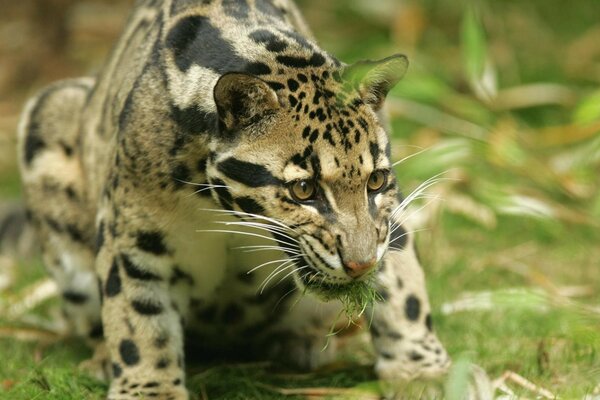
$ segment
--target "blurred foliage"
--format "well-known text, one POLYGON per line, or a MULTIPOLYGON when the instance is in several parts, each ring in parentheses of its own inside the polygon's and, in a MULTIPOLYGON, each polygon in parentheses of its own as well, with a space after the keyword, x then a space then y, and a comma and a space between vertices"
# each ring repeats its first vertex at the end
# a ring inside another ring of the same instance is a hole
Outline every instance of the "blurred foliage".
MULTIPOLYGON (((466 362, 480 363, 493 378, 511 370, 565 398, 584 398, 600 381, 600 82, 600 1, 580 0, 566 4, 558 0, 458 0, 297 0, 322 46, 345 62, 381 58, 397 52, 407 54, 411 64, 405 78, 392 92, 388 104, 392 118, 394 159, 405 160, 395 168, 405 194, 438 173, 445 177, 428 191, 442 200, 425 199, 419 222, 429 230, 419 233, 419 247, 426 269, 437 329, 452 354, 460 360, 445 386, 448 398, 460 398, 464 390, 466 362)), ((24 96, 53 79, 98 71, 122 24, 131 0, 24 0, 20 2, 0 1, 0 196, 14 199, 19 193, 14 157, 14 129, 24 96)), ((10 399, 54 395, 62 398, 98 395, 105 388, 78 376, 76 388, 70 382, 74 364, 86 356, 69 347, 70 343, 47 347, 5 339, 0 342, 0 353, 16 348, 14 356, 0 368, 0 384, 11 386, 10 399)), ((351 374, 344 370, 284 383, 261 368, 245 369, 223 367, 199 374, 190 380, 197 394, 205 390, 211 399, 250 395, 256 398, 289 398, 266 384, 284 387, 324 386, 365 388, 379 395, 383 390, 363 368, 351 374)), ((15 287, 0 288, 0 299, 15 298, 42 279, 32 266, 15 271, 15 287)), ((353 363, 372 363, 372 355, 362 350, 350 358, 353 363)), ((512 386, 516 393, 533 399, 532 391, 512 386)))

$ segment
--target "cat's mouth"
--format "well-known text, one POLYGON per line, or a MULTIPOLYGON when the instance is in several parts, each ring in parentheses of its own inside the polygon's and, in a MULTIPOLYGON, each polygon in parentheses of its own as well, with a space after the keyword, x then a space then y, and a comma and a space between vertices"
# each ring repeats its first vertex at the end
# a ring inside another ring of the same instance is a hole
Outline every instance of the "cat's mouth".
POLYGON ((346 280, 342 278, 332 277, 319 270, 306 260, 302 259, 301 261, 296 262, 296 282, 307 291, 315 295, 325 301, 336 299, 353 298, 357 296, 360 297, 377 297, 373 293, 375 292, 374 285, 374 271, 364 276, 357 280, 346 280))

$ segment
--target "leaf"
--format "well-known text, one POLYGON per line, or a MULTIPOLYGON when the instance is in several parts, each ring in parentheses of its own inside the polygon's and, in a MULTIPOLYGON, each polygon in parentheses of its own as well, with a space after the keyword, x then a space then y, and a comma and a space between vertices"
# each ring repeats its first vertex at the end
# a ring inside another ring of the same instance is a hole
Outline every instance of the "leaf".
POLYGON ((472 4, 466 10, 462 23, 461 38, 463 61, 469 81, 475 94, 482 100, 488 102, 497 95, 497 79, 495 69, 488 56, 487 41, 480 17, 472 4))
POLYGON ((585 97, 576 107, 574 111, 573 120, 576 124, 586 125, 594 122, 600 120, 600 90, 598 90, 585 97))
POLYGON ((600 121, 596 121, 585 125, 571 124, 573 125, 556 126, 541 128, 539 128, 530 134, 535 137, 536 144, 549 147, 570 145, 571 144, 580 142, 600 135, 600 121))
POLYGON ((497 221, 494 211, 488 206, 476 200, 471 196, 457 192, 452 192, 444 195, 444 201, 445 209, 451 212, 462 215, 488 229, 492 229, 496 227, 497 221))
POLYGON ((463 400, 469 398, 470 363, 464 356, 457 359, 454 363, 448 374, 448 377, 445 384, 445 394, 447 400, 463 400))
POLYGON ((462 21, 462 30, 461 35, 463 56, 463 60, 469 79, 478 79, 482 74, 484 70, 485 61, 487 53, 487 46, 485 36, 479 18, 472 6, 468 6, 462 21))

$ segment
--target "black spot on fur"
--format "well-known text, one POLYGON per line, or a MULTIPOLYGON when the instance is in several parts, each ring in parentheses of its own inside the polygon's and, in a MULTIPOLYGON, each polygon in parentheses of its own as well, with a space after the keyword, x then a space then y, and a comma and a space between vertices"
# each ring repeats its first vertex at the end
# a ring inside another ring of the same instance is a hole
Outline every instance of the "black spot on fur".
POLYGON ((371 323, 370 331, 373 338, 377 338, 381 336, 381 334, 379 330, 372 324, 371 323))
POLYGON ((197 162, 196 167, 196 171, 201 173, 205 173, 206 171, 207 164, 207 160, 206 158, 202 158, 197 162))
POLYGON ((155 339, 154 344, 157 349, 163 349, 167 346, 168 342, 168 336, 165 334, 161 334, 160 336, 155 339))
POLYGON ((382 287, 377 290, 377 292, 383 301, 385 301, 389 300, 389 293, 386 289, 382 287))
POLYGON ((271 185, 278 185, 283 184, 279 179, 275 178, 267 168, 261 165, 239 160, 234 158, 229 158, 218 164, 217 169, 222 173, 229 178, 245 185, 253 188, 271 185))
POLYGON ((420 308, 421 306, 420 301, 415 295, 411 295, 406 299, 405 306, 405 313, 407 318, 411 321, 415 321, 419 319, 420 313, 420 308))
POLYGON ((297 32, 283 29, 278 29, 280 33, 284 34, 284 35, 293 40, 299 45, 305 49, 310 51, 314 51, 314 46, 303 36, 297 32))
POLYGON ((101 221, 97 229, 95 241, 95 253, 97 254, 103 246, 105 242, 105 237, 104 232, 105 226, 104 221, 101 221))
POLYGON ((297 75, 298 78, 301 82, 306 83, 308 82, 308 77, 304 74, 301 73, 297 75))
POLYGON ((311 132, 311 128, 310 126, 306 126, 303 131, 302 133, 302 137, 305 139, 308 138, 311 132))
POLYGON ((285 85, 282 84, 278 82, 272 81, 270 81, 266 83, 275 91, 285 89, 285 85))
POLYGON ((313 147, 314 146, 310 145, 305 148, 303 153, 302 154, 298 153, 293 156, 290 160, 290 162, 291 162, 300 167, 300 168, 307 169, 307 161, 313 154, 313 147))
POLYGON ((378 144, 375 142, 370 142, 369 148, 370 150, 371 155, 373 159, 373 162, 376 163, 378 159, 380 154, 380 150, 378 144))
POLYGON ((259 11, 263 13, 274 17, 281 18, 282 18, 285 14, 283 10, 274 6, 271 0, 256 0, 256 6, 259 11))
POLYGON ((132 340, 126 339, 122 340, 119 346, 119 352, 122 359, 125 364, 129 366, 133 366, 139 363, 140 359, 139 350, 136 344, 132 340))
POLYGON ((92 339, 99 339, 103 338, 104 335, 103 326, 101 322, 94 325, 93 325, 90 331, 88 336, 92 339))
POLYGON ((392 339, 398 341, 396 340, 401 340, 403 339, 403 335, 398 332, 395 331, 391 331, 387 333, 387 336, 392 339))
POLYGON ((399 289, 403 289, 404 285, 403 281, 399 276, 397 279, 397 285, 399 289))
POLYGON ((211 69, 220 74, 235 70, 242 70, 240 67, 246 65, 247 61, 236 53, 230 42, 222 38, 220 30, 212 25, 207 17, 201 16, 191 16, 181 19, 177 24, 169 33, 166 39, 166 45, 173 51, 178 68, 183 71, 187 71, 194 63, 204 67, 211 69))
POLYGON ((102 288, 102 282, 100 278, 98 276, 97 278, 97 288, 99 295, 99 300, 101 305, 103 304, 103 300, 104 294, 102 288))
POLYGON ((230 192, 226 186, 225 182, 219 179, 216 179, 211 182, 211 184, 217 186, 212 189, 216 194, 222 207, 228 210, 233 210, 233 198, 230 192))
POLYGON ((160 314, 163 310, 162 304, 149 300, 133 300, 131 303, 134 310, 143 315, 151 316, 160 314))
POLYGON ((427 328, 430 332, 433 330, 433 326, 431 314, 427 314, 425 318, 425 323, 427 328))
POLYGON ((281 52, 285 50, 288 46, 286 42, 280 39, 273 33, 267 30, 257 30, 248 35, 251 39, 260 44, 265 44, 267 50, 271 52, 281 52))
POLYGON ((162 358, 156 363, 155 368, 158 369, 164 369, 168 367, 170 363, 170 360, 166 358, 162 358))
POLYGON ((424 359, 424 356, 418 353, 413 351, 409 354, 410 360, 417 362, 415 361, 420 361, 424 359))
POLYGON ((167 253, 167 249, 164 240, 164 235, 157 231, 142 231, 137 233, 136 242, 137 247, 142 250, 156 255, 163 255, 167 253))
POLYGON ((173 267, 173 272, 170 280, 170 284, 172 285, 176 284, 181 281, 186 281, 189 285, 193 285, 194 283, 194 278, 190 275, 183 271, 177 266, 173 267))
POLYGON ((67 302, 80 305, 88 301, 89 297, 87 294, 82 293, 70 290, 67 290, 62 293, 62 296, 67 302))
POLYGON ((358 121, 359 123, 362 128, 365 132, 368 132, 369 127, 367 122, 364 118, 360 117, 359 116, 358 121))
MULTIPOLYGON (((45 141, 41 138, 39 130, 39 123, 36 121, 37 117, 37 113, 34 109, 31 116, 32 120, 28 129, 27 135, 25 140, 24 149, 24 158, 25 164, 29 166, 38 153, 43 150, 46 146, 45 141)), ((42 102, 41 98, 38 103, 42 102)))
POLYGON ((74 201, 78 201, 78 197, 77 194, 72 186, 67 186, 65 189, 65 193, 69 199, 69 200, 74 201))
POLYGON ((213 131, 216 127, 217 117, 216 113, 205 112, 194 106, 192 106, 182 109, 176 106, 172 106, 170 116, 185 133, 188 134, 196 135, 200 133, 213 131))
POLYGON ((79 243, 86 243, 87 241, 85 234, 74 224, 66 224, 65 229, 71 240, 72 240, 79 243))
POLYGON ((225 14, 230 16, 234 18, 243 19, 248 17, 249 6, 245 0, 223 0, 222 5, 225 14))
POLYGON ((258 75, 267 75, 271 73, 271 68, 267 65, 263 63, 259 62, 252 62, 254 63, 249 63, 245 69, 245 71, 251 74, 258 75))
POLYGON ((113 378, 119 378, 122 374, 122 369, 118 363, 112 363, 112 372, 113 378))
MULTIPOLYGON (((322 92, 320 90, 316 90, 314 95, 313 98, 313 103, 314 105, 318 105, 320 100, 322 96, 322 92)), ((321 112, 322 114, 322 111, 321 112)))
POLYGON ((390 353, 385 352, 381 352, 380 354, 384 359, 391 360, 395 359, 395 355, 390 353))
POLYGON ((240 197, 235 199, 236 204, 241 208, 244 212, 252 214, 257 214, 261 215, 264 214, 265 210, 258 202, 253 199, 249 197, 240 197))
MULTIPOLYGON (((134 98, 136 91, 132 89, 129 93, 125 100, 125 101, 119 115, 118 121, 119 133, 120 134, 125 131, 126 126, 130 120, 131 115, 133 115, 134 102, 134 98)), ((104 113, 107 107, 107 103, 105 100, 103 108, 104 113)))
POLYGON ((324 64, 326 60, 322 55, 318 53, 314 53, 310 59, 302 58, 303 57, 287 56, 281 55, 276 58, 279 63, 288 67, 293 68, 307 68, 312 67, 316 68, 320 67, 324 64))
POLYGON ((171 178, 176 189, 179 189, 187 185, 187 183, 191 182, 191 172, 189 168, 183 163, 179 163, 172 168, 171 173, 171 178))
POLYGON ((108 276, 105 287, 105 293, 107 297, 113 297, 117 295, 121 292, 121 279, 119 273, 118 264, 115 258, 110 269, 108 276))
POLYGON ((131 278, 144 281, 160 281, 161 277, 151 272, 142 269, 134 263, 132 261, 126 254, 122 254, 121 257, 123 264, 124 269, 127 275, 131 278))
POLYGON ((287 81, 288 87, 291 90, 289 91, 295 92, 299 87, 299 85, 297 81, 293 79, 290 79, 287 81))
POLYGON ((328 141, 331 146, 336 146, 336 143, 332 136, 331 132, 328 129, 323 135, 323 139, 328 141))

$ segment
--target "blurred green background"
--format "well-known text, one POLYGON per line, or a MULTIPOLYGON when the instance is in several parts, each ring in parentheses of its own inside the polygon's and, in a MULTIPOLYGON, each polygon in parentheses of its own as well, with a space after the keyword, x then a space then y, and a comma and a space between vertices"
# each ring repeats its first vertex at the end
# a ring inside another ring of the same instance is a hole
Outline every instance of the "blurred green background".
MULTIPOLYGON (((456 360, 480 364, 493 379, 520 376, 558 397, 577 399, 600 394, 600 269, 600 2, 596 0, 471 1, 407 0, 297 0, 322 47, 346 62, 384 57, 398 52, 407 54, 411 62, 408 74, 391 95, 388 103, 394 129, 393 153, 396 160, 422 151, 397 167, 397 173, 406 194, 430 177, 441 173, 446 178, 428 191, 440 199, 429 202, 418 217, 425 230, 419 234, 419 245, 427 275, 437 332, 456 360)), ((43 85, 58 78, 91 74, 99 69, 123 24, 132 1, 52 0, 0 1, 0 203, 18 200, 20 191, 15 156, 15 126, 25 98, 43 85)), ((80 342, 61 340, 49 322, 58 302, 50 295, 19 313, 11 312, 43 287, 46 279, 36 258, 25 262, 3 255, 0 264, 0 398, 25 399, 101 398, 106 386, 76 372, 74 365, 88 357, 80 342)), ((212 368, 190 379, 198 398, 223 399, 268 398, 376 398, 387 391, 368 370, 373 361, 371 351, 348 346, 338 366, 311 376, 278 376, 267 369, 226 366, 212 368), (325 391, 278 392, 275 387, 319 387, 325 391), (354 388, 341 394, 331 390, 341 387, 354 388)), ((518 379, 507 378, 505 388, 496 381, 497 395, 511 391, 528 399, 541 394, 518 379)), ((460 398, 460 367, 446 384, 446 398, 460 398)))

